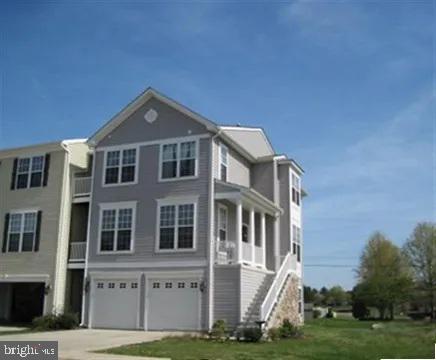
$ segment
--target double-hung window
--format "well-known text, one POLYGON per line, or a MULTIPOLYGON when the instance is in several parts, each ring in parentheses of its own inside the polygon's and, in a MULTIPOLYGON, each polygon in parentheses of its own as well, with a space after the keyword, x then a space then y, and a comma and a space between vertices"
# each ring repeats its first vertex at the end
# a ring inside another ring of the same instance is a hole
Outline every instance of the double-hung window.
POLYGON ((119 184, 127 184, 136 182, 137 164, 137 156, 138 156, 136 148, 128 148, 130 149, 116 150, 111 150, 106 152, 105 162, 104 181, 104 185, 119 184))
POLYGON ((162 143, 160 153, 160 160, 161 164, 160 169, 160 179, 164 180, 182 178, 189 178, 197 176, 197 160, 198 156, 197 151, 198 141, 188 141, 186 142, 163 144, 162 143))
POLYGON ((45 158, 44 156, 35 156, 33 157, 21 158, 17 159, 15 180, 13 178, 14 184, 14 188, 19 189, 29 188, 36 187, 41 187, 43 184, 43 178, 45 158))
POLYGON ((220 146, 220 156, 219 179, 223 181, 227 181, 228 171, 228 148, 222 144, 220 146))
POLYGON ((110 252, 130 252, 133 250, 134 232, 135 223, 136 203, 134 202, 127 203, 101 204, 100 245, 99 249, 101 253, 110 252))
POLYGON ((157 251, 173 251, 177 250, 181 251, 192 250, 195 248, 195 234, 196 212, 196 203, 192 202, 179 202, 171 204, 166 202, 159 204, 158 211, 158 227, 157 251))
POLYGON ((297 261, 300 262, 301 260, 301 230, 298 226, 294 225, 292 225, 292 253, 297 256, 297 261))
POLYGON ((292 174, 292 200, 295 204, 299 206, 300 205, 301 195, 301 189, 300 178, 298 177, 294 174, 292 174))
POLYGON ((29 212, 13 213, 9 215, 8 222, 8 228, 5 249, 8 252, 30 252, 38 250, 36 245, 37 237, 37 226, 38 212, 36 211, 29 212))

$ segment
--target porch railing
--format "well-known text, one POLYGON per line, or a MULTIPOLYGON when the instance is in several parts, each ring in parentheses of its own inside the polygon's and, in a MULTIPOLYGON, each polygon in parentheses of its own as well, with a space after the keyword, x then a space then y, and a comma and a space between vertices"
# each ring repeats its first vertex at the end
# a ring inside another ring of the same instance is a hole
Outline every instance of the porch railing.
POLYGON ((92 177, 77 177, 75 178, 74 179, 74 196, 77 197, 81 197, 90 195, 91 189, 91 187, 92 177))
POLYGON ((267 321, 273 309, 275 304, 277 303, 280 292, 293 268, 293 262, 295 261, 295 257, 290 253, 288 253, 276 274, 272 284, 261 306, 260 312, 262 321, 267 321))
POLYGON ((81 262, 85 261, 86 255, 86 242, 71 242, 70 245, 69 262, 81 262))
POLYGON ((235 252, 235 243, 230 241, 221 241, 217 239, 216 256, 216 262, 219 264, 228 264, 236 261, 235 252))

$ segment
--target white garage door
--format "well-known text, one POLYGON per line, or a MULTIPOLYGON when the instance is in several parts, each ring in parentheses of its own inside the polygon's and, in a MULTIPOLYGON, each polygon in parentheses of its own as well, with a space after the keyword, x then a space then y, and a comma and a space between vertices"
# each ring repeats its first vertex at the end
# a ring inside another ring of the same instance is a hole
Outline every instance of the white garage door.
POLYGON ((139 307, 138 309, 139 299, 139 284, 137 279, 124 279, 122 280, 95 280, 93 283, 93 296, 91 312, 92 322, 92 328, 98 328, 136 329, 138 325, 139 307))
POLYGON ((198 330, 200 327, 200 282, 196 279, 150 279, 148 285, 146 302, 147 316, 147 324, 149 330, 198 330))

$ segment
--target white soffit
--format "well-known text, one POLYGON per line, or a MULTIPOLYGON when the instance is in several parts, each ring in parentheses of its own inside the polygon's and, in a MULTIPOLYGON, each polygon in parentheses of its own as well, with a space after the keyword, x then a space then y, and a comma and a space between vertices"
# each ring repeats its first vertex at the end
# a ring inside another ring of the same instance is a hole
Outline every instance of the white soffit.
POLYGON ((274 155, 274 151, 262 128, 229 127, 225 126, 219 128, 221 128, 222 132, 232 140, 237 143, 242 147, 251 155, 256 159, 262 157, 274 155))

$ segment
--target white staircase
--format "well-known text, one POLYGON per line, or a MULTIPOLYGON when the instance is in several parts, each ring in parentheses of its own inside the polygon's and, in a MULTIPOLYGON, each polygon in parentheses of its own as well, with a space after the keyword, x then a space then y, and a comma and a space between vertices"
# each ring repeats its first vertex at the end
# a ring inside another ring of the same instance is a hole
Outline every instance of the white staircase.
POLYGON ((265 327, 268 327, 268 322, 273 314, 276 306, 280 303, 283 292, 287 285, 292 272, 295 271, 295 257, 290 253, 288 253, 281 265, 279 270, 274 274, 268 274, 263 281, 243 317, 242 325, 247 326, 255 325, 256 321, 261 321, 265 322, 265 327))

